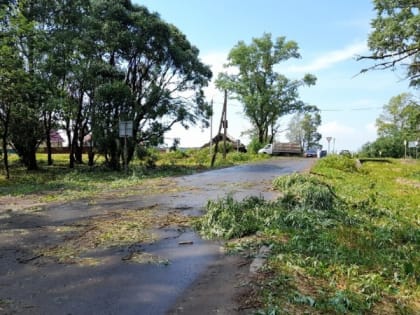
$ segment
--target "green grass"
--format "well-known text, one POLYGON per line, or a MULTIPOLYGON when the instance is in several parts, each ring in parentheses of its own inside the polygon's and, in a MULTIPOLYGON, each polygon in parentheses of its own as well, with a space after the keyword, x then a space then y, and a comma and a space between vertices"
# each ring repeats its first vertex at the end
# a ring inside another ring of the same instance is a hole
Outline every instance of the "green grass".
POLYGON ((276 179, 273 183, 274 188, 281 192, 281 197, 273 202, 252 198, 236 202, 229 197, 216 201, 209 201, 206 214, 195 225, 205 237, 229 239, 227 246, 230 250, 253 256, 261 244, 270 245, 271 252, 268 262, 256 285, 259 294, 256 298, 256 305, 263 305, 258 314, 420 314, 420 165, 419 161, 406 161, 392 160, 387 163, 366 160, 360 167, 354 159, 332 156, 319 161, 308 175, 296 174, 276 179))
MULTIPOLYGON (((10 171, 11 177, 8 181, 3 174, 5 169, 0 164, 0 196, 34 196, 43 202, 62 201, 79 198, 94 198, 99 195, 112 191, 119 190, 121 194, 127 194, 138 186, 152 180, 170 176, 190 174, 199 171, 209 169, 211 156, 208 149, 183 152, 179 151, 167 153, 154 152, 154 167, 148 167, 146 162, 135 160, 130 164, 128 172, 120 171, 111 171, 103 166, 103 158, 97 158, 95 167, 90 167, 85 164, 78 165, 73 169, 68 169, 68 154, 53 154, 54 165, 47 166, 47 154, 37 154, 39 170, 28 172, 19 162, 15 154, 10 154, 10 171)), ((219 152, 216 160, 215 167, 224 167, 260 159, 264 157, 256 155, 233 152, 228 154, 226 159, 222 160, 222 156, 219 152)), ((153 187, 158 181, 149 184, 149 192, 156 191, 153 187)))

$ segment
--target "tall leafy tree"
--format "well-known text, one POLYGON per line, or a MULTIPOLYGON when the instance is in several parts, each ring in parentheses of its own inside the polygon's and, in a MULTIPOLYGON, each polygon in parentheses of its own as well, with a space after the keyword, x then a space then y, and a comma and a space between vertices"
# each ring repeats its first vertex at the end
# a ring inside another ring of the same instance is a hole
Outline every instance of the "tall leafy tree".
POLYGON ((320 145, 319 142, 322 137, 322 135, 318 132, 318 128, 321 124, 321 118, 319 110, 313 110, 312 112, 300 113, 295 114, 292 118, 289 123, 289 130, 286 136, 291 142, 300 143, 302 149, 307 149, 321 146, 320 145))
MULTIPOLYGON (((42 42, 42 37, 37 25, 36 21, 40 7, 38 3, 27 0, 14 1, 9 8, 10 15, 8 19, 9 25, 9 32, 3 34, 13 49, 17 50, 16 57, 20 60, 19 64, 20 68, 14 70, 24 72, 28 84, 21 86, 19 101, 15 104, 9 113, 10 123, 9 129, 10 135, 10 141, 23 163, 30 170, 37 169, 36 152, 38 146, 42 139, 43 133, 43 127, 41 123, 41 109, 47 98, 44 88, 44 81, 40 72, 40 64, 42 61, 42 56, 40 52, 40 46, 42 42)), ((14 66, 19 66, 15 62, 14 66)))
POLYGON ((420 21, 420 2, 413 0, 373 0, 375 9, 377 13, 376 18, 372 20, 371 24, 373 30, 369 37, 368 43, 369 47, 372 52, 371 56, 363 56, 358 59, 371 59, 377 62, 375 65, 367 69, 362 70, 362 72, 372 69, 384 69, 393 68, 398 65, 404 65, 407 69, 407 76, 410 81, 410 85, 416 87, 420 86, 420 33, 419 29, 420 21))
POLYGON ((97 45, 89 39, 94 35, 92 29, 87 21, 91 14, 91 1, 76 0, 72 1, 62 0, 53 2, 53 9, 56 12, 52 21, 53 26, 50 32, 53 39, 51 43, 49 58, 52 74, 58 90, 58 113, 67 135, 69 147, 69 164, 70 168, 74 167, 75 163, 82 163, 83 140, 88 131, 88 117, 90 101, 89 94, 94 88, 95 76, 95 62, 98 57, 96 53, 97 49, 97 45))
POLYGON ((11 21, 16 9, 16 2, 10 2, 7 6, 4 4, 0 5, 0 29, 1 33, 0 38, 0 123, 1 141, 2 145, 1 149, 6 178, 10 177, 8 158, 8 145, 10 141, 10 132, 12 121, 12 112, 16 112, 18 104, 23 102, 22 92, 27 88, 27 84, 28 78, 26 73, 23 68, 23 64, 15 45, 16 41, 16 33, 11 21))
POLYGON ((241 41, 229 52, 227 68, 231 67, 235 69, 233 74, 224 73, 220 74, 216 82, 217 87, 232 92, 232 97, 240 101, 244 107, 244 112, 258 133, 258 139, 260 143, 272 141, 278 128, 277 122, 279 118, 287 114, 299 111, 305 108, 304 102, 299 99, 298 89, 302 86, 315 84, 316 78, 309 73, 299 80, 292 80, 276 71, 279 64, 293 58, 300 58, 297 42, 287 41, 285 37, 278 37, 273 41, 270 34, 265 33, 262 37, 253 39, 251 45, 241 41))
POLYGON ((401 94, 391 98, 389 102, 383 108, 383 112, 376 121, 377 130, 380 137, 396 137, 403 138, 407 140, 417 140, 420 136, 420 105, 413 95, 406 93, 401 94))
POLYGON ((365 144, 362 149, 362 153, 372 156, 377 156, 379 155, 393 157, 400 157, 404 156, 404 141, 415 141, 420 139, 420 105, 415 97, 408 93, 402 93, 402 94, 392 97, 388 103, 384 105, 382 114, 377 118, 376 123, 378 135, 378 139, 371 143, 365 144))
POLYGON ((207 126, 211 108, 205 101, 203 90, 212 76, 210 69, 199 60, 199 52, 176 27, 165 22, 156 14, 151 13, 144 7, 132 5, 129 1, 97 1, 93 17, 98 21, 97 27, 99 36, 96 40, 103 52, 102 57, 113 69, 114 77, 96 89, 95 116, 104 114, 96 108, 103 108, 113 113, 108 120, 94 118, 94 138, 101 138, 102 143, 116 143, 107 147, 107 152, 112 160, 112 167, 119 167, 115 157, 121 156, 122 141, 116 137, 118 133, 118 120, 129 120, 133 122, 133 137, 128 143, 129 161, 133 155, 136 143, 149 143, 156 144, 162 141, 164 133, 170 130, 174 124, 179 123, 186 127, 200 122, 207 126), (115 90, 118 95, 125 95, 119 100, 106 90, 115 90), (123 81, 128 90, 119 84, 119 74, 123 75, 123 81))
POLYGON ((93 143, 97 143, 99 152, 105 154, 108 164, 113 168, 118 168, 122 152, 122 143, 118 136, 118 122, 122 120, 133 120, 133 138, 128 141, 129 160, 133 155, 136 145, 141 142, 157 143, 163 140, 163 136, 174 124, 179 123, 186 127, 200 122, 207 126, 211 109, 204 99, 203 87, 207 85, 212 75, 210 69, 199 60, 198 51, 176 27, 163 21, 158 14, 150 13, 145 7, 134 5, 128 0, 71 0, 14 0, 1 7, 8 12, 7 27, 8 32, 2 32, 1 53, 8 65, 3 70, 2 79, 9 80, 18 69, 25 75, 27 84, 19 88, 19 96, 14 103, 6 99, 7 92, 1 93, 2 136, 12 143, 29 169, 36 169, 36 148, 44 138, 48 140, 51 129, 58 124, 62 124, 66 130, 70 149, 69 166, 82 162, 82 149, 85 136, 93 131, 93 143), (7 62, 16 57, 17 63, 7 62))

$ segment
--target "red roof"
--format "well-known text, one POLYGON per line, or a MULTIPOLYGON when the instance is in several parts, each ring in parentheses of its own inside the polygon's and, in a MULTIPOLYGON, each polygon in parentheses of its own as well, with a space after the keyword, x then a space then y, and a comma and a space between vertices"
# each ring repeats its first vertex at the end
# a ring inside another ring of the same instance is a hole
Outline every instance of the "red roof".
POLYGON ((50 138, 51 142, 62 143, 64 142, 64 140, 59 133, 55 130, 51 130, 50 133, 50 138))

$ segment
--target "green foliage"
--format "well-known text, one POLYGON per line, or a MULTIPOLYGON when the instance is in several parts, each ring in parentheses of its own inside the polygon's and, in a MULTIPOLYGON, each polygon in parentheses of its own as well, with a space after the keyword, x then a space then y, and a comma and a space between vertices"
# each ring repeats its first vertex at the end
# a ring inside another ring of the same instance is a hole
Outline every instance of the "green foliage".
POLYGON ((363 156, 374 157, 390 157, 399 158, 405 155, 404 141, 413 141, 420 138, 420 131, 418 127, 420 124, 420 107, 413 95, 404 93, 391 98, 388 104, 384 105, 383 112, 376 121, 379 138, 373 142, 365 144, 360 152, 363 156))
POLYGON ((377 15, 371 22, 372 32, 369 36, 368 44, 372 54, 371 56, 361 57, 358 59, 371 59, 377 62, 373 67, 362 70, 362 72, 371 69, 382 69, 393 68, 397 65, 401 64, 407 67, 407 76, 410 80, 410 85, 415 87, 420 84, 420 68, 419 64, 420 48, 420 34, 417 27, 420 23, 420 18, 418 1, 406 0, 374 0, 374 5, 377 15))
POLYGON ((156 144, 162 140, 164 133, 170 130, 176 122, 185 127, 199 124, 207 127, 211 109, 204 97, 203 88, 207 85, 212 75, 210 68, 199 60, 199 52, 176 27, 163 21, 158 14, 149 12, 145 7, 132 4, 131 1, 58 1, 41 0, 37 1, 13 1, 9 7, 0 7, 2 36, 0 40, 1 76, 5 81, 0 90, 0 131, 10 130, 10 134, 2 135, 6 141, 11 140, 29 169, 36 169, 35 152, 38 144, 48 136, 51 129, 58 126, 66 130, 70 138, 70 168, 82 163, 83 138, 91 132, 94 149, 105 156, 108 167, 119 170, 123 146, 118 136, 119 121, 133 121, 133 136, 128 143, 128 162, 134 157, 136 143, 145 142, 156 144), (2 119, 10 113, 13 119, 2 119))
POLYGON ((404 140, 399 136, 389 136, 387 137, 379 137, 374 141, 363 145, 359 153, 360 157, 383 157, 400 158, 404 157, 405 152, 404 147, 404 140))
POLYGON ((244 41, 239 41, 229 54, 227 67, 234 67, 238 70, 238 74, 230 75, 224 73, 220 74, 216 82, 218 88, 232 92, 232 97, 239 100, 244 106, 244 112, 256 130, 259 143, 271 142, 268 137, 270 130, 272 138, 277 130, 276 124, 279 118, 302 109, 305 104, 299 100, 298 88, 303 85, 315 85, 316 78, 312 75, 306 75, 302 80, 291 80, 274 70, 278 64, 292 58, 300 58, 297 42, 287 41, 285 37, 279 37, 272 41, 271 34, 265 33, 259 38, 253 38, 252 43, 248 45, 244 41))
POLYGON ((142 165, 146 166, 147 168, 152 169, 156 167, 156 164, 159 158, 158 155, 159 155, 157 149, 153 148, 147 148, 143 146, 137 146, 136 152, 137 154, 137 158, 141 161, 142 165))
POLYGON ((231 197, 215 202, 210 202, 202 225, 197 224, 204 235, 227 238, 259 232, 257 236, 231 241, 229 247, 253 252, 262 244, 270 245, 272 251, 257 286, 259 290, 258 300, 265 304, 258 314, 312 314, 417 314, 420 310, 417 302, 420 297, 420 230, 418 226, 420 197, 418 193, 420 165, 417 161, 393 161, 386 163, 365 160, 360 169, 356 168, 354 159, 339 156, 331 156, 318 160, 311 174, 294 174, 274 179, 273 186, 282 194, 276 202, 263 202, 233 201, 231 197))
POLYGON ((334 203, 334 195, 330 188, 324 183, 319 180, 314 176, 298 174, 296 174, 289 176, 279 177, 273 181, 273 185, 276 189, 282 192, 284 196, 282 201, 288 206, 296 207, 297 206, 304 209, 315 210, 329 210, 333 209, 334 203))
POLYGON ((248 152, 255 154, 257 154, 259 150, 265 146, 266 144, 267 143, 263 143, 259 142, 258 137, 253 137, 247 147, 248 152))
POLYGON ((346 172, 357 172, 358 170, 356 162, 356 160, 350 157, 341 155, 328 155, 327 157, 323 158, 318 161, 316 166, 314 169, 315 171, 320 168, 332 169, 341 171, 346 172))
POLYGON ((231 195, 226 197, 226 198, 215 201, 209 201, 207 205, 207 211, 205 215, 197 221, 196 228, 202 231, 207 236, 205 237, 227 239, 249 235, 256 232, 269 222, 267 217, 267 213, 269 210, 264 201, 264 200, 257 197, 249 197, 240 202, 234 200, 231 195))
POLYGON ((286 135, 290 142, 299 143, 302 149, 307 149, 320 147, 319 142, 322 136, 317 130, 321 123, 321 117, 318 108, 309 107, 310 111, 306 111, 305 113, 298 113, 292 117, 289 123, 289 131, 286 135))

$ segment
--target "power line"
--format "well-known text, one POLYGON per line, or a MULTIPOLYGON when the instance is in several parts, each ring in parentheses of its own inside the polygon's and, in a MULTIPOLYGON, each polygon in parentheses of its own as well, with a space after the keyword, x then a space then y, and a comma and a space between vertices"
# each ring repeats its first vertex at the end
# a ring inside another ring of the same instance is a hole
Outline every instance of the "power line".
POLYGON ((334 111, 338 112, 347 111, 364 111, 375 110, 382 109, 382 107, 363 107, 361 108, 345 108, 331 109, 327 109, 319 108, 320 111, 334 111))

